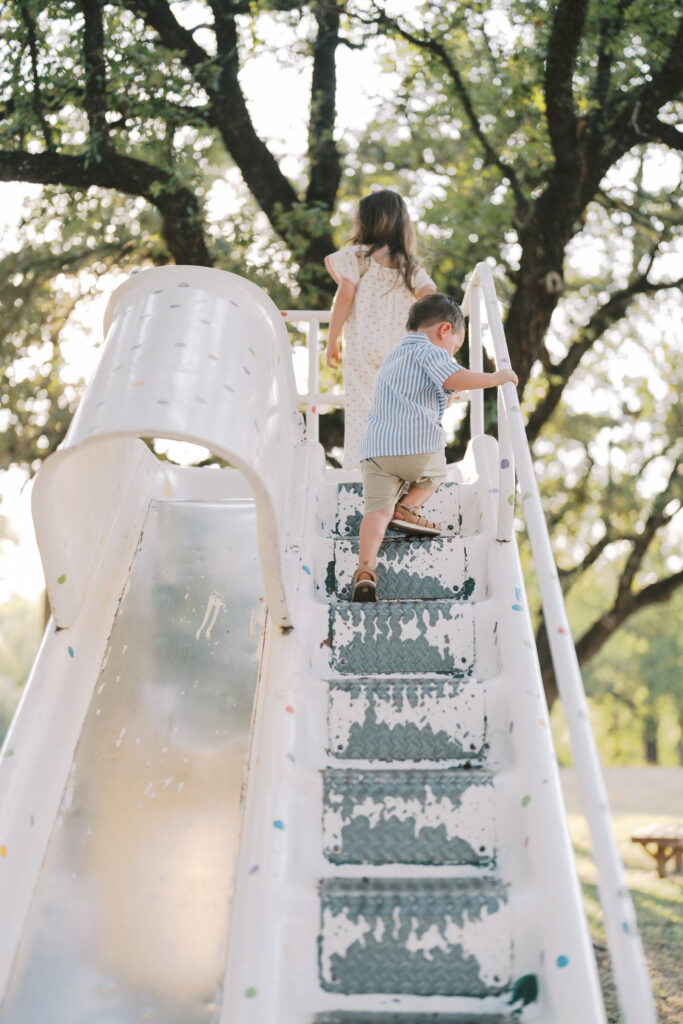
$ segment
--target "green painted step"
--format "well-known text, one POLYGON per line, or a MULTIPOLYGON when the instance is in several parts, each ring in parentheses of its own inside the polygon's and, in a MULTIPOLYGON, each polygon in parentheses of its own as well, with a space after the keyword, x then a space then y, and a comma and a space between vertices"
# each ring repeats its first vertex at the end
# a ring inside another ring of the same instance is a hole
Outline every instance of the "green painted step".
POLYGON ((495 857, 495 806, 492 774, 486 770, 428 769, 371 770, 361 769, 327 769, 324 773, 323 838, 325 856, 334 864, 376 864, 399 863, 439 865, 471 864, 490 865, 495 857))
MULTIPOLYGON (((429 519, 440 523, 444 535, 454 535, 460 533, 474 533, 481 529, 482 519, 478 489, 476 485, 459 483, 449 481, 442 484, 436 493, 423 507, 421 511, 429 519)), ((357 483, 339 485, 336 527, 336 535, 342 537, 357 535, 363 514, 362 484, 357 483)))
POLYGON ((321 986, 328 991, 349 994, 382 993, 482 997, 507 991, 511 978, 511 938, 506 886, 495 877, 459 879, 333 878, 321 881, 321 932, 319 936, 319 969, 321 986))
MULTIPOLYGON (((385 673, 446 673, 459 678, 472 675, 475 668, 475 618, 472 606, 451 601, 380 601, 370 604, 343 602, 330 605, 329 620, 333 667, 342 673, 364 674, 385 673)), ((491 645, 495 642, 493 627, 481 629, 483 643, 491 645)))
MULTIPOLYGON (((487 596, 487 563, 486 540, 481 534, 466 538, 460 537, 410 538, 388 533, 380 550, 378 561, 378 592, 382 600, 421 598, 451 598, 458 601, 481 600, 487 596)), ((350 598, 353 573, 358 565, 358 538, 335 540, 333 571, 328 573, 328 579, 334 582, 334 590, 339 599, 350 598)))
POLYGON ((370 678, 333 679, 329 682, 328 743, 330 752, 335 758, 385 761, 466 759, 475 761, 483 756, 485 745, 485 692, 481 682, 444 677, 418 679, 370 678))

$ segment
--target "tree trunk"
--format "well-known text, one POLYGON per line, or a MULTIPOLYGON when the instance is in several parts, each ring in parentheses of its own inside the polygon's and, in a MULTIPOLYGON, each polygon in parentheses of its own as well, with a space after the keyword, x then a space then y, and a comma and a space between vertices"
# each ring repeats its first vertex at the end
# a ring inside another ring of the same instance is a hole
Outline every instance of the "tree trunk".
POLYGON ((658 719, 654 711, 650 711, 645 717, 643 723, 643 735, 645 759, 648 764, 658 765, 658 719))

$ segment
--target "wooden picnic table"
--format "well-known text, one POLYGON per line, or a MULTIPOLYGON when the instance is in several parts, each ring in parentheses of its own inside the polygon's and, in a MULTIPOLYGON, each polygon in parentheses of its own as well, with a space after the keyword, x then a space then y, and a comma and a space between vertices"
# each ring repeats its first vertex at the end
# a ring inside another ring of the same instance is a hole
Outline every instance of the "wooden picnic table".
POLYGON ((631 842, 640 844, 655 860, 657 864, 657 871, 660 878, 666 877, 666 864, 673 856, 674 860, 674 873, 680 873, 683 869, 683 824, 674 823, 670 824, 657 824, 635 832, 631 837, 631 842))

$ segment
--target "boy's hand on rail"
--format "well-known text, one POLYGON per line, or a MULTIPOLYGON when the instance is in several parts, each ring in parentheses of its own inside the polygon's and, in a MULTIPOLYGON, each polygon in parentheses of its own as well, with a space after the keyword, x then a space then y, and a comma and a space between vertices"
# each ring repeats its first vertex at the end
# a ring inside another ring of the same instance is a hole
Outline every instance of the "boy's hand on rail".
POLYGON ((494 376, 496 387, 510 381, 516 386, 518 385, 518 378, 515 372, 511 369, 506 368, 495 371, 494 376))
POLYGON ((332 342, 328 341, 326 348, 326 362, 329 367, 333 369, 338 369, 341 365, 341 360, 338 342, 336 340, 332 342))

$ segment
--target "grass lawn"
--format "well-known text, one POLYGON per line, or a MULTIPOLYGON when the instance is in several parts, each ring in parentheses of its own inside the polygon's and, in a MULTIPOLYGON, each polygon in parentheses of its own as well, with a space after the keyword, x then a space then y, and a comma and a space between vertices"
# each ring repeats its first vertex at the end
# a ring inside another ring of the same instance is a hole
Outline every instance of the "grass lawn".
MULTIPOLYGON (((652 824, 676 821, 683 822, 683 768, 624 767, 605 769, 605 777, 617 840, 625 866, 626 881, 631 891, 653 985, 660 1024, 681 1024, 683 1020, 683 875, 670 875, 664 879, 658 879, 655 862, 639 845, 630 842, 630 836, 634 831, 652 824)), ((575 773, 570 769, 560 769, 570 828, 605 995, 609 1024, 616 1024, 620 1019, 612 981, 596 884, 597 874, 591 857, 588 827, 581 811, 575 773)))

